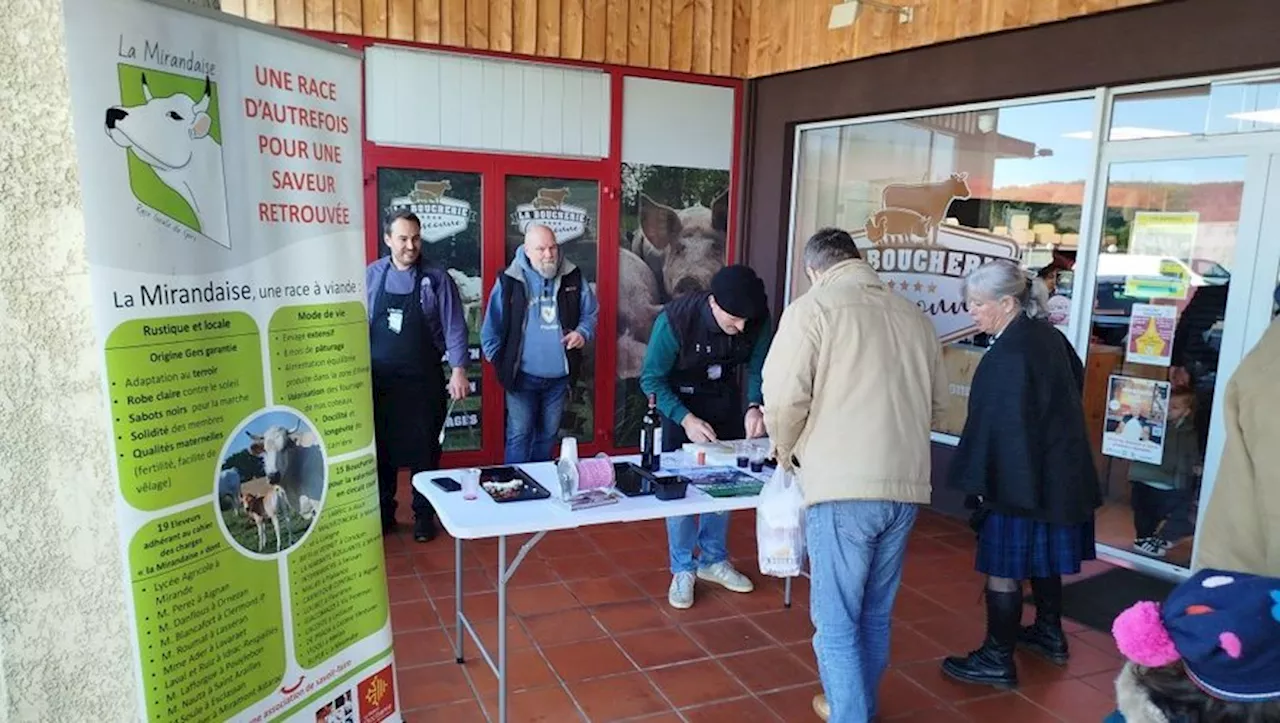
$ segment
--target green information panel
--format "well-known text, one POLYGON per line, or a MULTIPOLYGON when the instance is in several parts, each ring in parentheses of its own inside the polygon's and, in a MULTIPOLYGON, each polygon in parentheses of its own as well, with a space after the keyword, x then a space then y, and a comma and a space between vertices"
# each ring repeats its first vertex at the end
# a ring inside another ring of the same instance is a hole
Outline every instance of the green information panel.
POLYGON ((357 451, 371 444, 373 438, 368 326, 364 306, 357 302, 328 305, 283 307, 276 311, 270 323, 270 340, 273 396, 276 402, 302 411, 315 422, 331 456, 357 451))
POLYGON ((243 417, 264 405, 260 335, 257 324, 245 313, 231 312, 130 321, 117 326, 108 338, 105 351, 121 490, 124 499, 138 510, 157 510, 208 495, 213 489, 217 459, 225 441, 243 417))
POLYGON ((147 523, 135 536, 128 550, 148 717, 152 721, 226 720, 279 686, 285 673, 284 625, 279 584, 279 563, 272 560, 254 560, 233 552, 220 530, 212 507, 205 505, 147 523))
POLYGON ((331 466, 325 514, 314 532, 289 560, 289 579, 294 625, 295 656, 301 665, 311 668, 349 645, 378 631, 386 624, 388 616, 388 596, 379 522, 375 462, 371 455, 331 466))

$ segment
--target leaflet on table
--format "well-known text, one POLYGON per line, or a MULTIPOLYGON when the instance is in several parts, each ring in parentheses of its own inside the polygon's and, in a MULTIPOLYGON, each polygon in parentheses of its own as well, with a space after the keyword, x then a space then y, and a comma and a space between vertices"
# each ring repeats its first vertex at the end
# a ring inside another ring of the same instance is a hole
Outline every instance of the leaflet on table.
POLYGON ((149 721, 399 721, 376 487, 363 257, 360 60, 345 51, 212 13, 134 0, 65 0, 74 126, 83 191, 94 320, 101 340, 118 488, 117 507, 135 642, 139 702, 149 721))

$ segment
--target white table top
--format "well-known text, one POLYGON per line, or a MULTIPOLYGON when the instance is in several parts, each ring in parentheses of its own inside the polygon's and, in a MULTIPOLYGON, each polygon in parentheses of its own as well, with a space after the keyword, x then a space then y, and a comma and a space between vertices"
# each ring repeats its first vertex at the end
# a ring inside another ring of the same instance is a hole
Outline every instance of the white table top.
MULTIPOLYGON (((689 484, 684 499, 664 501, 653 496, 623 497, 616 503, 573 512, 553 498, 559 494, 559 484, 554 462, 517 465, 554 495, 549 499, 504 503, 497 503, 482 491, 475 500, 466 500, 460 492, 446 492, 431 482, 434 477, 459 477, 459 470, 442 470, 422 472, 413 477, 412 485, 431 502, 443 526, 455 538, 476 539, 568 529, 609 523, 638 521, 755 508, 758 504, 759 496, 715 498, 689 484)), ((639 456, 612 457, 615 462, 639 462, 639 456)), ((763 475, 754 475, 765 480, 773 470, 767 470, 763 475)), ((664 469, 674 466, 664 464, 664 469)))

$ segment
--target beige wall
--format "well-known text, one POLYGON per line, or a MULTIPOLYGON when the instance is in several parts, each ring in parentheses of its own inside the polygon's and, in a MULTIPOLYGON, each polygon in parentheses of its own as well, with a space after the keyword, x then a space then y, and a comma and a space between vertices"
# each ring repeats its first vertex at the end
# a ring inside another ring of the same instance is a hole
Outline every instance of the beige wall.
MULTIPOLYGON (((119 545, 98 344, 93 331, 80 196, 71 127, 60 0, 0 0, 0 118, 6 119, 0 135, 0 301, 0 721, 126 721, 139 719, 119 545)), ((197 0, 193 4, 217 7, 217 0, 197 0)))

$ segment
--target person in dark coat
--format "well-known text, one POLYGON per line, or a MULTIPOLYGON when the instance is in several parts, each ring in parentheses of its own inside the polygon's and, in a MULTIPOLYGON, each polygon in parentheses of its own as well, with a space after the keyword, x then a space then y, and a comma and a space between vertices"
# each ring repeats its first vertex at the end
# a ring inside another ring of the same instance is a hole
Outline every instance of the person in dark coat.
POLYGON ((1045 290, 1014 263, 1001 260, 979 266, 965 279, 965 293, 970 313, 979 329, 995 339, 976 369, 970 391, 968 415, 950 471, 949 485, 964 492, 977 509, 973 524, 979 536, 976 570, 986 574, 987 637, 980 648, 963 657, 952 657, 943 662, 943 672, 957 681, 1008 688, 1018 685, 1013 651, 1018 644, 1063 666, 1068 658, 1067 640, 1061 626, 1061 575, 1079 573, 1082 561, 1095 558, 1094 515, 1102 498, 1085 424, 1082 401, 1084 367, 1068 340, 1045 319, 1045 290), (1022 581, 1030 579, 1037 613, 1034 625, 1021 629, 1022 581))

